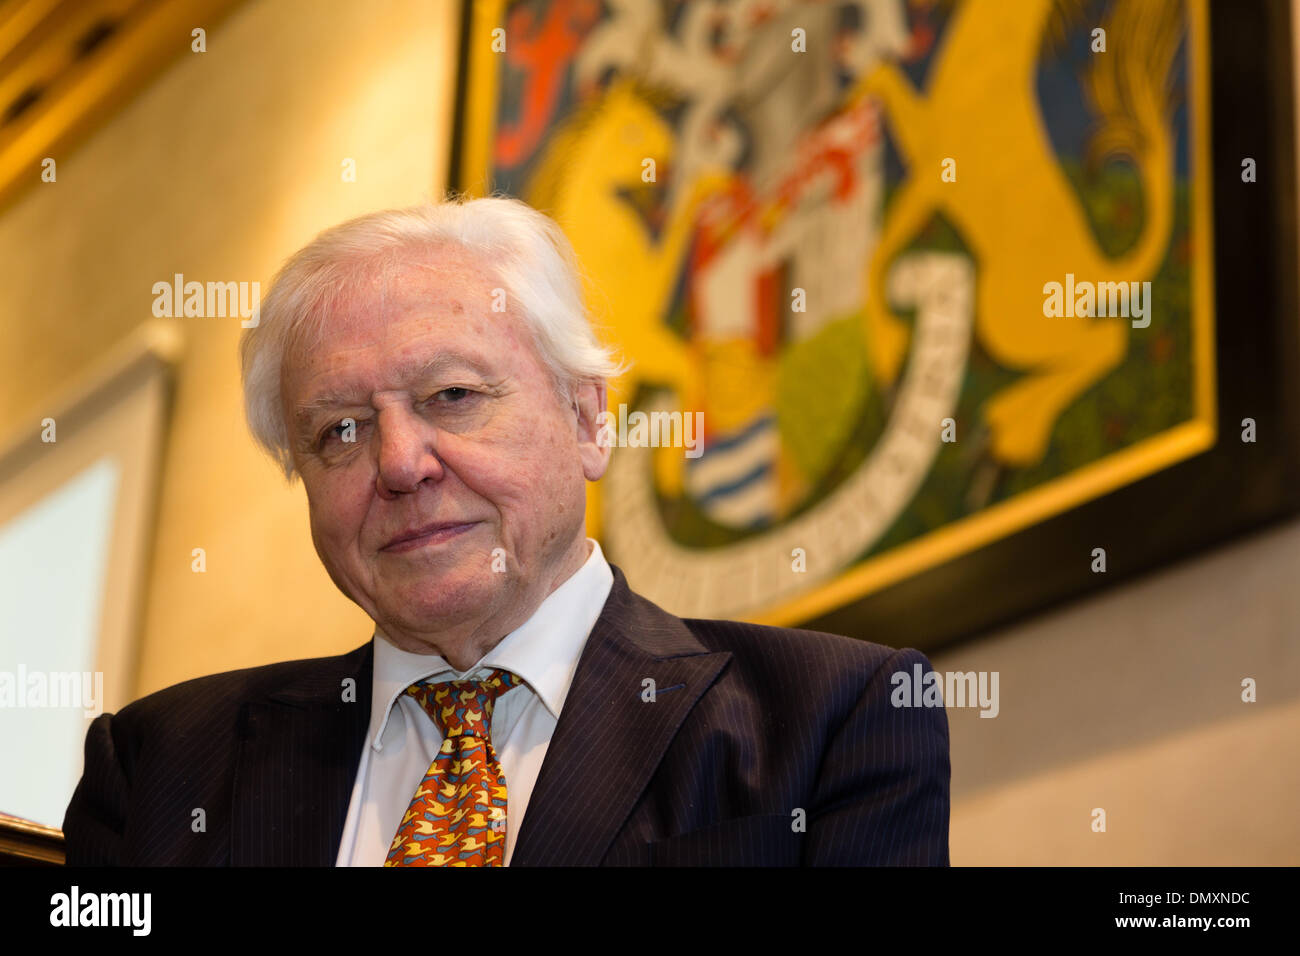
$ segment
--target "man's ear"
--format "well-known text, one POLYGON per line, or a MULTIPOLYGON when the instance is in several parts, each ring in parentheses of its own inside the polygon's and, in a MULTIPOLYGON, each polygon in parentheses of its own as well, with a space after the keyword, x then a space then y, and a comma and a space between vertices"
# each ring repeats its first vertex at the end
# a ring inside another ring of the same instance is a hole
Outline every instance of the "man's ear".
POLYGON ((575 415, 575 424, 584 474, 588 481, 595 481, 602 477, 607 467, 611 451, 612 431, 607 421, 607 387, 604 381, 580 383, 572 391, 571 408, 575 415))

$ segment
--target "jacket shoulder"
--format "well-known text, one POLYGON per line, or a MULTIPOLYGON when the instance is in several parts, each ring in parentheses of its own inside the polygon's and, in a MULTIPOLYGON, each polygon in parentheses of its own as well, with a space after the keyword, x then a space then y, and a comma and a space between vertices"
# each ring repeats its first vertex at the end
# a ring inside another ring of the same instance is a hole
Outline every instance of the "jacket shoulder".
POLYGON ((767 662, 783 667, 798 662, 802 669, 848 673, 856 677, 868 677, 889 661, 893 667, 918 663, 929 669, 929 661, 923 653, 913 648, 898 648, 880 643, 838 634, 737 621, 687 618, 681 620, 701 644, 713 651, 728 651, 742 662, 767 662))
POLYGON ((641 645, 659 655, 674 656, 701 652, 730 653, 732 677, 761 682, 769 690, 796 685, 809 689, 856 688, 859 692, 868 684, 899 670, 911 671, 918 663, 924 672, 932 667, 924 653, 912 648, 900 649, 877 642, 818 631, 723 619, 679 617, 629 587, 621 570, 611 565, 615 572, 615 587, 606 611, 618 625, 654 634, 654 642, 641 645))
POLYGON ((290 696, 318 693, 326 687, 338 687, 333 675, 358 674, 369 644, 346 654, 274 663, 232 670, 186 680, 148 694, 123 707, 114 717, 114 721, 140 727, 164 719, 170 728, 190 721, 206 722, 228 711, 233 713, 247 700, 284 694, 290 696))

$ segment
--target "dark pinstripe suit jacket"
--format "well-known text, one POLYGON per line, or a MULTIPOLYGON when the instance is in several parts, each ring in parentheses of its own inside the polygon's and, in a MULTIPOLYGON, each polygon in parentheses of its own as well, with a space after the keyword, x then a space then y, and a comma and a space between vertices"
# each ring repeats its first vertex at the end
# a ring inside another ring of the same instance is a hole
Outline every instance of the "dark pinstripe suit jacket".
MULTIPOLYGON (((510 865, 657 865, 948 864, 949 778, 948 724, 944 708, 895 708, 890 704, 891 674, 930 664, 923 655, 839 636, 723 621, 679 619, 633 592, 616 566, 611 594, 589 637, 534 789, 510 865), (644 679, 655 681, 655 700, 643 700, 644 679)), ((372 643, 342 656, 275 664, 191 680, 147 696, 93 722, 86 737, 84 772, 63 819, 68 865, 334 865, 370 715, 372 643), (355 679, 356 702, 342 702, 343 683, 355 679)))

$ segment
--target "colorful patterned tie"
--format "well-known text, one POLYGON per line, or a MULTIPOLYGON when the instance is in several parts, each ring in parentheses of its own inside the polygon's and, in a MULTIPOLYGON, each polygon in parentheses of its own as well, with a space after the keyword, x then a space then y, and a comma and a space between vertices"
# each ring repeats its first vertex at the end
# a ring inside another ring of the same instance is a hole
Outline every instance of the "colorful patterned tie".
POLYGON ((442 745, 414 796, 390 847, 384 866, 503 866, 507 799, 506 782, 489 735, 495 699, 520 683, 519 677, 507 671, 494 669, 484 681, 467 680, 433 683, 426 680, 408 687, 405 692, 417 700, 443 733, 442 745))

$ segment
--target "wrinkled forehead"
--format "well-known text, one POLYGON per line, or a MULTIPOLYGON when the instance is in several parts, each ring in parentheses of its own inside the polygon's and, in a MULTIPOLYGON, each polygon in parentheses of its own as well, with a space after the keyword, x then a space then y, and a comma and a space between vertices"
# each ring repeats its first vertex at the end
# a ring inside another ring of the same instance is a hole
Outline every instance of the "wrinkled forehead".
MULTIPOLYGON (((416 313, 433 319, 490 312, 493 297, 499 295, 500 280, 487 257, 455 245, 407 246, 378 256, 333 264, 317 298, 308 305, 307 313, 287 340, 284 360, 297 364, 312 354, 338 344, 360 345, 381 339, 394 321, 416 313)), ((494 313, 497 319, 506 319, 514 312, 508 308, 506 313, 494 313)))
POLYGON ((412 387, 460 368, 494 383, 509 379, 527 387, 544 388, 565 399, 563 383, 545 360, 521 311, 503 295, 499 276, 482 258, 462 253, 430 259, 402 260, 352 273, 321 303, 322 320, 317 331, 291 339, 281 363, 280 397, 290 421, 301 407, 328 404, 362 404, 372 391, 412 387))

